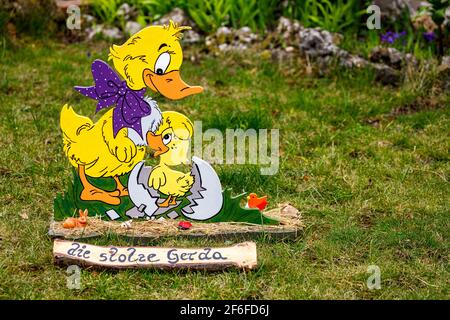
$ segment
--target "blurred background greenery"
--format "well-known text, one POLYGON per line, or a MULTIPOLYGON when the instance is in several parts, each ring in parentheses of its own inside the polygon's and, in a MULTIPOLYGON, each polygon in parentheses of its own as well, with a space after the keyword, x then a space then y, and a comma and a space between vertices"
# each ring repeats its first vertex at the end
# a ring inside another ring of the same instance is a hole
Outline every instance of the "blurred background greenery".
MULTIPOLYGON (((401 33, 405 35, 403 40, 394 43, 405 52, 413 52, 421 56, 421 51, 437 53, 442 56, 448 51, 448 23, 444 28, 445 11, 449 5, 449 0, 429 0, 429 7, 418 8, 417 1, 409 1, 416 4, 414 8, 414 19, 411 19, 411 7, 398 5, 402 13, 394 17, 383 17, 382 29, 375 33, 367 29, 366 22, 369 15, 366 11, 367 7, 378 1, 360 0, 200 0, 87 0, 83 1, 71 0, 22 0, 16 1, 0 0, 0 34, 3 46, 9 38, 24 34, 34 37, 56 37, 80 40, 65 27, 65 8, 72 4, 80 6, 84 18, 82 28, 91 23, 117 27, 123 32, 127 21, 131 18, 142 27, 155 22, 175 8, 180 8, 195 25, 195 30, 204 35, 213 34, 222 26, 235 28, 248 27, 254 32, 263 35, 268 33, 276 27, 281 16, 295 20, 305 27, 319 27, 334 33, 341 33, 351 46, 354 39, 364 40, 363 46, 370 48, 379 44, 381 36, 387 32, 401 33), (132 18, 127 12, 123 12, 124 8, 132 12, 132 18)), ((400 1, 392 1, 392 3, 403 3, 400 1)))

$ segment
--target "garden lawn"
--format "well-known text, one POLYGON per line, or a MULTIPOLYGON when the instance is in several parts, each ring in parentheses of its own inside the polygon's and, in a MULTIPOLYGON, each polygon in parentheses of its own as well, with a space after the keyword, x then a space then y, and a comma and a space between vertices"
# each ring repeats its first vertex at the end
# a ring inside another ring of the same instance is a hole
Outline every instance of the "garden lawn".
MULTIPOLYGON (((59 127, 59 111, 65 103, 71 104, 78 113, 98 119, 99 115, 94 116, 95 102, 73 91, 73 85, 91 85, 90 63, 96 58, 107 59, 106 45, 64 44, 35 42, 25 44, 13 51, 8 49, 0 51, 0 298, 25 299, 262 299, 447 299, 449 295, 448 253, 450 228, 449 198, 449 94, 432 95, 407 85, 398 88, 386 87, 374 83, 371 73, 338 73, 322 78, 308 77, 301 72, 252 57, 204 58, 195 63, 185 61, 181 71, 187 83, 203 85, 206 92, 174 103, 153 94, 162 109, 183 112, 193 120, 202 120, 204 129, 211 128, 280 128, 281 159, 279 173, 274 176, 260 176, 258 166, 216 166, 224 187, 232 187, 236 194, 244 190, 269 195, 270 208, 288 200, 300 210, 306 227, 301 238, 290 242, 273 242, 263 238, 257 241, 259 266, 252 272, 231 271, 212 273, 197 271, 187 272, 147 270, 103 271, 81 270, 81 291, 66 288, 66 270, 52 264, 52 241, 47 235, 55 194, 62 191, 71 177, 71 168, 62 150, 62 139, 59 127), (381 268, 381 290, 369 290, 366 285, 370 264, 381 268)), ((224 245, 223 242, 204 240, 192 241, 173 239, 151 243, 162 246, 224 245)), ((92 243, 121 245, 126 243, 111 236, 92 243)))

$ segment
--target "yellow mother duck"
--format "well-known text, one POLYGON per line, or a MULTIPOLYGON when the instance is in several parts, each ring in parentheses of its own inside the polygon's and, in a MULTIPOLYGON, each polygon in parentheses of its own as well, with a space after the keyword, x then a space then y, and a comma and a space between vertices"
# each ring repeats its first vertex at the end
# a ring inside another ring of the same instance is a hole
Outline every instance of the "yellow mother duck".
POLYGON ((84 95, 98 100, 97 110, 114 105, 113 109, 108 110, 95 124, 91 119, 76 114, 70 106, 66 105, 61 109, 60 124, 63 134, 64 151, 72 165, 77 168, 83 188, 80 198, 87 201, 99 201, 114 205, 120 204, 120 197, 128 194, 127 188, 120 183, 119 176, 131 171, 135 164, 143 160, 145 153, 145 145, 149 144, 146 138, 155 137, 146 133, 157 131, 161 121, 161 114, 155 101, 143 95, 146 87, 168 98, 176 100, 204 91, 201 87, 187 85, 181 78, 179 70, 183 60, 181 47, 179 42, 182 32, 190 27, 179 27, 171 21, 169 26, 151 26, 143 29, 131 37, 122 46, 112 45, 109 58, 113 63, 116 70, 125 81, 121 81, 107 64, 99 60, 94 61, 92 68, 95 82, 95 86, 76 89, 84 95), (112 177, 117 184, 116 191, 106 191, 92 185, 86 177, 112 177))

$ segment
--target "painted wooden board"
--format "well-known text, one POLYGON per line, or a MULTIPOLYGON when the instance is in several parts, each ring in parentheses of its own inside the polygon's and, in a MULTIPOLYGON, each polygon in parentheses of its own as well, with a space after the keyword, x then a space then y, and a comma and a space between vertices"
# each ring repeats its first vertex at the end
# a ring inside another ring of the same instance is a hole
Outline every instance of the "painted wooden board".
POLYGON ((213 248, 208 247, 194 248, 174 248, 126 246, 99 246, 73 241, 55 239, 53 249, 53 255, 55 264, 64 265, 76 265, 115 269, 138 268, 177 269, 194 269, 217 270, 232 268, 246 269, 249 270, 257 267, 257 255, 256 244, 253 242, 244 242, 229 247, 213 248))
POLYGON ((62 222, 53 221, 50 226, 49 234, 52 238, 77 239, 100 237, 109 234, 114 234, 131 242, 144 244, 157 239, 174 237, 193 238, 230 239, 243 239, 248 240, 257 238, 261 236, 267 237, 273 239, 296 239, 301 233, 304 226, 300 212, 294 207, 287 203, 279 205, 277 208, 265 212, 265 215, 277 219, 282 223, 279 225, 258 225, 246 223, 229 222, 209 223, 193 223, 193 227, 188 230, 180 230, 178 227, 178 220, 168 219, 164 220, 132 221, 130 228, 124 228, 122 223, 115 221, 106 221, 94 218, 89 218, 85 228, 66 229, 62 227, 62 222))

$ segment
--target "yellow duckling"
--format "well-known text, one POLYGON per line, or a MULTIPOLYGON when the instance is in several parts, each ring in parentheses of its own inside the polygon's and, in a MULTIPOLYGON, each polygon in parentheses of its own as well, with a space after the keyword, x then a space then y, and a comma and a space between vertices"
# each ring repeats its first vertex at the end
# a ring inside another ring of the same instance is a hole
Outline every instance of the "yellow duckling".
POLYGON ((147 139, 149 146, 155 151, 154 156, 160 156, 160 163, 152 171, 149 178, 149 186, 163 194, 168 196, 164 202, 157 205, 161 207, 166 207, 177 204, 177 197, 184 196, 190 189, 194 182, 193 176, 189 173, 183 173, 172 169, 169 167, 189 163, 188 152, 189 154, 190 140, 193 134, 193 126, 190 120, 185 116, 177 112, 168 111, 162 113, 162 122, 155 134, 148 132, 147 139))
MULTIPOLYGON (((114 120, 115 113, 117 106, 109 110, 94 124, 91 119, 76 114, 70 106, 66 105, 61 110, 60 124, 63 134, 64 151, 72 165, 77 168, 83 188, 80 198, 87 201, 94 200, 114 205, 119 205, 121 196, 129 195, 127 189, 120 183, 119 176, 131 171, 136 163, 144 159, 147 133, 156 131, 162 116, 154 100, 144 98, 152 111, 150 115, 140 117, 141 135, 133 128, 125 126, 114 132, 116 126, 114 120), (117 182, 117 189, 111 192, 103 190, 91 184, 86 177, 111 177, 117 182)), ((182 32, 191 27, 179 27, 171 21, 169 26, 151 26, 143 29, 131 37, 121 46, 113 45, 110 50, 109 58, 113 63, 117 71, 126 82, 126 90, 140 90, 147 88, 160 93, 170 99, 180 99, 190 95, 203 92, 201 87, 187 85, 181 78, 179 70, 183 60, 181 47, 179 42, 182 32)), ((92 91, 84 95, 92 94, 96 91, 92 91)), ((122 95, 127 91, 117 92, 122 95)))

